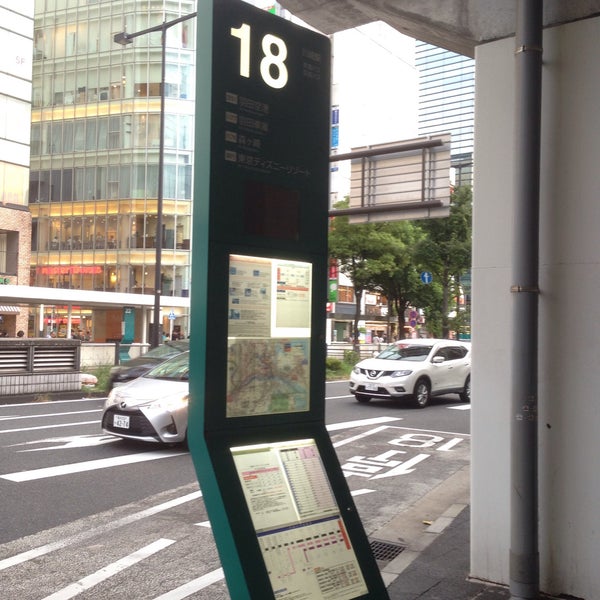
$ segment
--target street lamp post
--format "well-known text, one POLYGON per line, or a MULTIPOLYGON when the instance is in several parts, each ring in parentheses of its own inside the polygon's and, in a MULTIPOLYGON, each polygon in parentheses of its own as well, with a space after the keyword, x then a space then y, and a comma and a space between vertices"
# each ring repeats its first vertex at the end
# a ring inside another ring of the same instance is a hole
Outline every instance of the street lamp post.
POLYGON ((124 46, 133 42, 134 38, 151 33, 161 31, 161 65, 160 98, 159 148, 157 198, 157 217, 155 241, 155 280, 153 317, 154 321, 150 343, 151 347, 155 348, 160 344, 159 325, 160 320, 162 284, 162 244, 163 181, 164 161, 165 97, 166 61, 166 32, 170 27, 197 16, 197 11, 146 29, 131 33, 125 32, 114 34, 113 41, 124 46))

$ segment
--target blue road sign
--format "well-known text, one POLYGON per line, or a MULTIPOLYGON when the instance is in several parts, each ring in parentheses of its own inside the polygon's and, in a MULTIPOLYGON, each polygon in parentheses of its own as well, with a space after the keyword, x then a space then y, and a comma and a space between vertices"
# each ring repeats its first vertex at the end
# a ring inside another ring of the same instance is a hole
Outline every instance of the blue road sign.
POLYGON ((425 271, 420 274, 420 277, 421 281, 425 284, 429 284, 432 282, 433 276, 432 278, 432 273, 427 271, 425 271))

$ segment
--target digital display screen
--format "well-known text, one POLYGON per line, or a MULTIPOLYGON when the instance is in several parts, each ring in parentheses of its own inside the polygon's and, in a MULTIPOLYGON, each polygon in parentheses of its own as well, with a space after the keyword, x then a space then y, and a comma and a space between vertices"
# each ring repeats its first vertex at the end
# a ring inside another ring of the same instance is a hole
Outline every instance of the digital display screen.
POLYGON ((292 241, 298 241, 300 233, 300 197, 299 192, 275 185, 261 182, 250 181, 245 183, 244 190, 244 229, 247 234, 292 241))

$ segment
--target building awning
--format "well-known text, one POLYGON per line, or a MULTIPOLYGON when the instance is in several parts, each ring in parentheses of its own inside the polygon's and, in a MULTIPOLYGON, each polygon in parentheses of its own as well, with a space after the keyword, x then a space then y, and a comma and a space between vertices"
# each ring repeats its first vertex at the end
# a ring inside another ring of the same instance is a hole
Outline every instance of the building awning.
POLYGON ((17 306, 4 305, 0 305, 0 314, 20 314, 20 308, 17 306))

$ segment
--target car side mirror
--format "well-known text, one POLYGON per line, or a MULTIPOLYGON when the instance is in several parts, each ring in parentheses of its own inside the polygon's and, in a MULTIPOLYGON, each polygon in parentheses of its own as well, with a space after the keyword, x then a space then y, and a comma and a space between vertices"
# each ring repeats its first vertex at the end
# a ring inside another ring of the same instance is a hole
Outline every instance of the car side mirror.
POLYGON ((442 356, 434 356, 432 360, 432 363, 436 364, 440 364, 444 362, 445 360, 446 359, 442 356))

